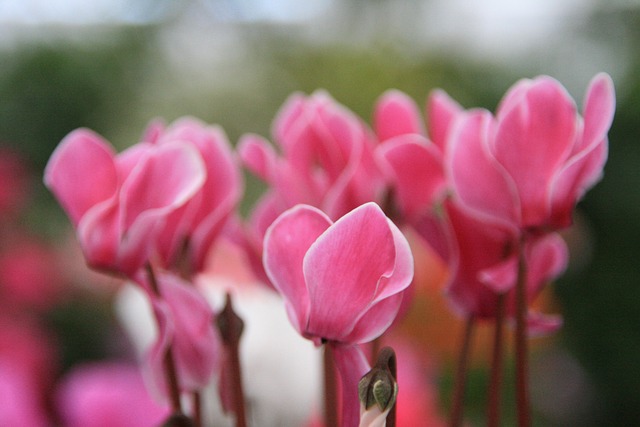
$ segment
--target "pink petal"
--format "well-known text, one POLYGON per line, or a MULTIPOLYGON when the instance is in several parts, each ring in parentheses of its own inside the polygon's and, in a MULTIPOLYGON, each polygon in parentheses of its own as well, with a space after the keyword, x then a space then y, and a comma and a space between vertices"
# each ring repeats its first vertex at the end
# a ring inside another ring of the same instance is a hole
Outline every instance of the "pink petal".
POLYGON ((549 214, 548 198, 550 183, 571 152, 577 133, 577 118, 576 107, 564 88, 557 81, 544 77, 535 80, 520 101, 498 118, 498 123, 493 150, 496 158, 513 179, 519 194, 523 226, 540 226, 549 214))
POLYGON ((475 110, 460 116, 452 130, 450 151, 447 163, 449 176, 455 193, 459 198, 462 204, 482 215, 491 217, 506 224, 516 226, 519 222, 519 216, 516 209, 519 204, 518 196, 512 184, 488 149, 488 140, 493 123, 490 113, 482 110, 475 110))
POLYGON ((478 280, 490 288, 494 292, 497 294, 502 294, 507 292, 515 287, 517 279, 517 275, 518 261, 517 256, 512 256, 497 264, 481 270, 478 273, 478 280))
POLYGON ((378 152, 390 164, 393 175, 395 195, 402 210, 409 220, 429 211, 433 208, 435 200, 441 196, 445 188, 445 181, 442 156, 435 146, 426 139, 418 135, 405 135, 389 141, 379 147, 378 152))
POLYGON ((613 83, 610 76, 605 73, 600 73, 593 78, 590 84, 585 97, 584 108, 584 123, 583 142, 584 146, 589 146, 592 144, 600 144, 605 138, 613 119, 615 108, 615 91, 613 83))
POLYGON ((275 167, 276 155, 270 143, 260 136, 252 134, 248 134, 242 136, 238 144, 237 150, 244 165, 254 174, 265 182, 271 182, 272 169, 275 167))
POLYGON ((334 344, 329 342, 341 379, 342 393, 342 413, 341 426, 346 427, 357 427, 359 422, 359 412, 360 406, 358 394, 358 385, 359 381, 371 368, 364 354, 359 346, 334 344))
POLYGON ((96 269, 114 272, 121 272, 127 275, 134 272, 141 267, 148 254, 149 242, 140 241, 137 249, 132 253, 136 258, 127 260, 127 267, 123 269, 120 263, 120 232, 118 207, 115 199, 111 199, 96 206, 83 216, 77 228, 77 233, 83 254, 89 266, 96 269))
POLYGON ((397 136, 407 134, 419 134, 424 135, 424 127, 421 121, 421 115, 416 103, 409 96, 398 90, 389 90, 383 94, 376 104, 374 114, 375 132, 380 142, 385 141, 397 136))
POLYGON ((442 153, 446 152, 447 140, 454 118, 463 111, 462 107, 447 94, 441 90, 435 90, 430 95, 428 99, 427 112, 427 121, 429 132, 429 136, 435 145, 439 148, 442 153))
POLYGON ((373 203, 366 203, 341 218, 319 237, 315 243, 310 247, 303 264, 304 277, 307 284, 310 303, 307 331, 312 335, 328 339, 341 337, 349 333, 363 313, 376 298, 381 284, 394 272, 396 254, 393 237, 387 219, 379 207, 373 203))
POLYGON ((322 233, 330 227, 331 223, 330 219, 319 210, 310 206, 299 205, 283 213, 283 214, 274 221, 267 231, 264 241, 263 264, 268 277, 276 289, 282 294, 285 299, 289 317, 294 326, 301 334, 305 334, 309 309, 309 295, 303 271, 303 260, 307 252, 322 233))
POLYGON ((381 336, 391 325, 397 316, 403 300, 404 293, 398 293, 378 301, 369 307, 357 321, 353 328, 347 336, 340 337, 340 342, 349 343, 357 343, 361 344, 369 342, 381 336))
POLYGON ((546 315, 536 312, 530 311, 527 316, 527 332, 530 337, 537 337, 550 335, 562 327, 563 323, 562 317, 557 315, 546 315))
POLYGON ((97 134, 85 129, 79 129, 66 136, 51 156, 44 173, 44 183, 51 189, 67 212, 72 222, 77 226, 81 218, 91 207, 111 197, 116 193, 118 184, 117 175, 114 163, 114 154, 109 144, 97 134))
POLYGON ((569 255, 567 246, 565 242, 558 234, 550 233, 531 243, 527 254, 529 287, 533 295, 537 295, 544 285, 558 277, 567 268, 569 255))

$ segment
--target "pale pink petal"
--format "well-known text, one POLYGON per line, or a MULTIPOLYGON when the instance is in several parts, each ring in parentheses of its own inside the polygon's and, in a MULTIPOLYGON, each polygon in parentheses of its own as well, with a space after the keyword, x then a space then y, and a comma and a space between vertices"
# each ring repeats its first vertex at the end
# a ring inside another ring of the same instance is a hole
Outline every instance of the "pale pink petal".
POLYGON ((385 141, 397 136, 407 134, 419 134, 424 135, 424 127, 421 121, 421 115, 416 103, 409 96, 402 92, 397 90, 389 90, 382 95, 375 106, 374 117, 375 132, 380 142, 385 141))
POLYGON ((451 130, 451 127, 456 115, 463 111, 462 107, 447 94, 441 90, 434 90, 429 96, 427 104, 427 120, 429 137, 442 153, 446 152, 447 142, 448 136, 451 130))
POLYGON ((480 215, 485 215, 515 227, 519 224, 519 213, 517 209, 519 202, 515 189, 496 160, 488 150, 488 139, 494 122, 489 112, 481 110, 476 110, 460 116, 452 128, 451 145, 447 165, 451 183, 455 194, 460 200, 462 204, 475 211, 480 215))
POLYGON ((478 281, 484 284, 497 294, 502 294, 507 292, 515 287, 517 280, 518 259, 516 254, 505 260, 489 267, 483 269, 478 272, 478 281))
POLYGON ((275 119, 274 118, 272 133, 276 141, 281 144, 285 151, 289 148, 288 141, 290 141, 291 135, 299 132, 298 128, 300 125, 300 118, 304 113, 306 100, 304 95, 301 93, 295 93, 290 95, 278 112, 275 119))
POLYGON ((497 118, 498 122, 493 150, 496 158, 512 178, 518 190, 522 215, 522 226, 534 226, 544 222, 549 213, 548 196, 552 179, 570 155, 577 133, 577 114, 575 105, 563 87, 555 80, 544 76, 535 80, 517 104, 497 118))
POLYGON ((374 300, 381 282, 393 273, 396 254, 393 235, 389 227, 388 221, 379 207, 373 203, 368 203, 357 208, 341 218, 335 223, 311 245, 304 259, 304 277, 307 284, 310 303, 309 319, 306 330, 312 335, 328 339, 342 336, 351 331, 356 321, 374 300))
POLYGON ((214 328, 214 316, 211 308, 201 294, 189 283, 185 282, 173 275, 164 274, 159 277, 160 291, 163 299, 170 309, 175 332, 171 343, 181 388, 185 390, 198 390, 206 386, 209 382, 213 372, 219 368, 221 345, 217 332, 214 328))
POLYGON ((558 234, 550 233, 534 241, 529 245, 527 254, 529 290, 535 295, 541 290, 544 285, 558 277, 567 268, 569 255, 567 246, 565 242, 558 234))
POLYGON ((533 85, 533 81, 530 79, 521 79, 510 87, 500 102, 496 110, 496 117, 502 117, 512 109, 517 107, 522 102, 529 88, 533 85))
POLYGON ((341 427, 357 427, 359 422, 359 410, 360 406, 358 394, 358 384, 360 380, 371 368, 364 354, 359 346, 353 345, 344 345, 328 343, 331 347, 341 380, 342 392, 342 412, 341 427))
POLYGON ((97 134, 85 129, 79 129, 67 135, 53 153, 44 172, 44 182, 54 193, 69 216, 74 225, 78 224, 82 216, 92 207, 96 204, 114 196, 117 190, 118 179, 114 161, 115 156, 109 144, 97 134))
POLYGON ((393 175, 395 197, 403 212, 409 220, 433 209, 435 201, 442 196, 446 185, 444 173, 442 156, 438 149, 425 138, 418 135, 405 135, 388 141, 377 149, 379 153, 388 163, 393 175))
POLYGON ((562 316, 556 315, 545 315, 531 310, 527 315, 527 332, 530 337, 537 337, 550 335, 560 329, 563 324, 562 316))
POLYGON ((300 205, 287 211, 275 220, 267 231, 264 241, 263 264, 268 277, 276 289, 284 296, 287 306, 288 315, 294 326, 301 334, 305 333, 309 309, 309 295, 303 271, 303 260, 308 250, 318 238, 331 224, 330 219, 319 210, 310 206, 300 205))
POLYGON ((146 352, 143 358, 142 369, 143 376, 150 394, 157 402, 169 403, 169 391, 164 368, 164 360, 167 349, 171 343, 175 334, 175 326, 171 318, 171 312, 167 303, 155 297, 150 296, 158 333, 155 342, 146 352))

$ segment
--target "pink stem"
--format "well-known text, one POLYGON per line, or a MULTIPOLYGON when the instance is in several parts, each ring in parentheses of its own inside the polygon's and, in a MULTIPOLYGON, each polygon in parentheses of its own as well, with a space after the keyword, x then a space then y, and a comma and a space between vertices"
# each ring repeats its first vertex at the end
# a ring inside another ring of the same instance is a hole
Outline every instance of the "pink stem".
POLYGON ((527 279, 527 269, 525 255, 524 243, 522 239, 519 250, 518 271, 516 290, 516 320, 515 341, 516 363, 516 391, 517 411, 518 427, 529 427, 531 423, 530 402, 528 384, 528 364, 527 331, 526 317, 527 311, 526 285, 527 279))
POLYGON ((470 354, 471 344, 475 322, 474 316, 469 316, 466 321, 463 340, 458 359, 458 363, 456 371, 452 408, 452 412, 450 422, 450 427, 457 427, 462 426, 464 399, 466 384, 466 379, 468 368, 468 363, 470 354))

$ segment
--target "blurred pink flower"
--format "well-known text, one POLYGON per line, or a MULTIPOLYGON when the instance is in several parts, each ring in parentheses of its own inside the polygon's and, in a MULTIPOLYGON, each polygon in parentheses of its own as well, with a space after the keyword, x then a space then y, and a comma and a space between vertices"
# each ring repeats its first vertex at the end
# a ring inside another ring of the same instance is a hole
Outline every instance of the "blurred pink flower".
MULTIPOLYGON (((161 297, 149 291, 149 297, 157 320, 158 330, 154 345, 147 351, 143 368, 153 395, 159 399, 168 396, 163 362, 166 352, 170 345, 175 362, 180 391, 197 391, 207 385, 220 366, 221 348, 220 339, 214 325, 214 314, 208 303, 193 285, 168 272, 162 272, 156 276, 161 297)), ((146 279, 138 279, 143 288, 150 289, 146 279)))
POLYGON ((164 265, 169 268, 186 268, 188 272, 194 273, 202 270, 207 254, 213 243, 243 194, 243 186, 242 177, 231 147, 223 130, 218 126, 210 126, 194 118, 185 117, 174 122, 165 128, 160 122, 155 122, 150 125, 143 140, 160 147, 176 142, 184 142, 196 148, 204 162, 206 178, 201 188, 190 198, 188 202, 168 215, 165 226, 160 234, 157 249, 164 265))
MULTIPOLYGON (((446 208, 455 243, 454 256, 450 263, 452 269, 447 294, 456 311, 467 316, 473 315, 481 319, 494 319, 497 314, 498 295, 506 293, 506 318, 515 318, 515 286, 518 268, 518 242, 511 229, 503 224, 476 217, 457 204, 448 202, 446 208)), ((562 238, 553 232, 525 240, 524 249, 528 270, 526 286, 527 299, 530 304, 547 283, 559 276, 566 269, 568 258, 568 250, 562 238)), ((528 318, 530 334, 538 334, 551 332, 561 326, 561 319, 555 316, 544 316, 539 313, 530 312, 528 318)))
POLYGON ((544 75, 533 80, 521 80, 508 91, 499 107, 495 118, 487 111, 477 110, 458 116, 450 135, 449 172, 453 189, 460 202, 479 215, 489 217, 517 230, 545 230, 562 228, 571 224, 573 207, 586 191, 601 177, 608 150, 607 133, 612 121, 615 107, 615 97, 613 84, 609 76, 603 73, 594 77, 589 86, 584 103, 583 118, 577 114, 575 103, 559 82, 544 75))
POLYGON ((277 154, 272 145, 262 137, 251 134, 243 136, 239 144, 238 151, 245 165, 250 171, 269 185, 267 192, 258 202, 254 209, 248 224, 246 243, 249 255, 261 260, 262 240, 267 228, 278 215, 297 204, 308 204, 319 208, 328 214, 330 218, 336 219, 364 203, 379 200, 384 193, 385 179, 373 154, 376 143, 374 134, 359 117, 333 99, 325 91, 317 91, 308 97, 297 93, 289 97, 275 119, 273 125, 273 136, 281 154, 277 154))
POLYGON ((265 237, 264 264, 266 272, 276 289, 282 294, 290 321, 298 332, 318 345, 325 343, 332 347, 343 385, 343 426, 357 425, 359 406, 357 394, 357 384, 360 378, 369 368, 363 353, 357 345, 370 341, 381 335, 393 321, 399 310, 404 290, 408 287, 413 276, 413 260, 408 243, 402 234, 375 203, 366 203, 334 222, 325 214, 312 206, 300 205, 285 212, 270 226, 265 237))
POLYGON ((116 362, 103 362, 77 366, 68 374, 64 377, 58 388, 56 397, 58 409, 65 427, 154 427, 160 425, 170 412, 168 407, 163 407, 154 402, 148 394, 137 366, 116 362))
POLYGON ((30 309, 47 309, 59 303, 64 291, 62 280, 62 274, 57 265, 57 256, 52 250, 39 241, 21 234, 16 234, 3 242, 8 248, 0 253, 0 300, 5 307, 19 310, 30 309))
POLYGON ((188 142, 176 141, 160 145, 148 143, 138 143, 116 156, 109 144, 96 134, 88 130, 80 129, 69 134, 54 151, 46 167, 44 181, 56 196, 74 225, 87 262, 91 267, 132 276, 149 258, 156 238, 170 214, 190 200, 199 190, 206 178, 206 171, 200 154, 188 142))

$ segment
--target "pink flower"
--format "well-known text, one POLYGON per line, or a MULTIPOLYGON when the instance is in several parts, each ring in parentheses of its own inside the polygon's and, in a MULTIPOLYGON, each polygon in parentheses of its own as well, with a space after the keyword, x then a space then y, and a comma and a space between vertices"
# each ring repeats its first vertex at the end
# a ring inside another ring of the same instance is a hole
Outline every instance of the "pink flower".
POLYGON ((205 165, 206 179, 200 188, 186 204, 172 212, 167 218, 165 226, 160 234, 157 249, 163 263, 167 267, 181 266, 191 273, 200 271, 203 267, 208 251, 242 196, 243 186, 242 178, 230 145, 223 129, 217 126, 209 126, 196 119, 186 117, 178 120, 165 128, 158 122, 151 123, 143 140, 160 147, 183 141, 197 150, 205 165))
POLYGON ((273 124, 273 136, 281 154, 277 154, 269 142, 257 135, 244 135, 239 144, 238 151, 246 167, 270 186, 267 192, 259 201, 249 221, 245 244, 249 255, 261 260, 262 242, 266 229, 278 215, 297 204, 308 204, 319 208, 335 219, 366 202, 378 200, 383 196, 385 179, 373 155, 376 142, 375 136, 362 120, 323 91, 317 91, 308 97, 297 93, 289 97, 279 112, 273 124))
POLYGON ((109 144, 96 134, 86 129, 79 129, 69 134, 54 151, 45 170, 44 183, 51 189, 77 229, 77 233, 86 261, 91 267, 132 276, 149 258, 158 235, 170 214, 182 206, 196 194, 206 178, 206 172, 201 156, 190 144, 180 141, 159 145, 139 143, 116 155, 109 144))
POLYGON ((612 121, 615 107, 615 97, 613 84, 609 76, 603 73, 596 76, 590 83, 584 103, 583 118, 578 115, 575 104, 566 91, 557 81, 545 76, 519 82, 511 88, 502 100, 495 118, 485 111, 471 111, 457 120, 450 136, 450 167, 451 183, 460 202, 478 214, 491 218, 518 230, 542 230, 563 228, 571 224, 573 207, 586 191, 601 177, 608 150, 607 133, 612 121))
POLYGON ((57 403, 64 425, 68 427, 107 427, 112 426, 123 427, 146 426, 151 427, 160 425, 169 414, 169 408, 160 406, 153 401, 146 390, 139 370, 136 366, 115 362, 104 362, 84 365, 75 368, 64 378, 57 390, 57 403))
POLYGON ((382 334, 393 321, 400 307, 403 292, 409 285, 413 276, 413 259, 406 239, 375 203, 367 203, 353 210, 335 222, 319 210, 310 206, 299 205, 285 212, 269 228, 265 238, 264 265, 268 276, 277 290, 283 295, 289 319, 298 332, 318 345, 326 343, 332 346, 343 383, 344 397, 343 426, 357 425, 358 413, 357 382, 368 369, 364 355, 356 344, 368 342, 382 334))
MULTIPOLYGON (((518 242, 511 229, 503 224, 478 218, 455 203, 447 202, 447 212, 455 242, 454 258, 451 262, 452 268, 450 283, 447 288, 447 294, 455 309, 466 316, 474 316, 481 319, 494 319, 497 313, 498 294, 507 294, 506 313, 508 318, 515 318, 515 287, 518 271, 518 242)), ((528 268, 526 287, 527 301, 531 302, 539 293, 547 283, 559 276, 566 268, 568 257, 567 247, 563 240, 554 232, 527 239, 524 245, 525 258, 528 268)), ((538 334, 551 332, 561 326, 560 318, 530 312, 528 321, 530 334, 538 334)))
MULTIPOLYGON (((165 373, 163 363, 166 352, 170 345, 175 362, 180 391, 193 391, 201 389, 207 385, 220 364, 221 345, 217 330, 214 327, 214 313, 204 297, 190 284, 170 273, 162 272, 156 276, 161 297, 149 291, 149 295, 158 325, 158 332, 155 343, 147 352, 145 359, 144 372, 154 396, 160 399, 168 395, 165 373)), ((145 279, 138 279, 143 288, 149 290, 149 285, 145 279)))

